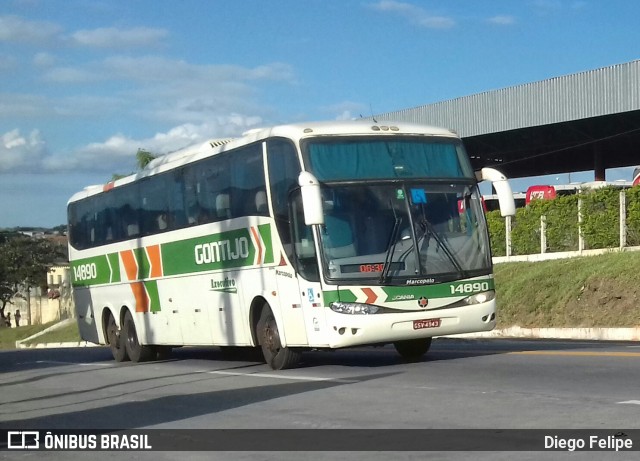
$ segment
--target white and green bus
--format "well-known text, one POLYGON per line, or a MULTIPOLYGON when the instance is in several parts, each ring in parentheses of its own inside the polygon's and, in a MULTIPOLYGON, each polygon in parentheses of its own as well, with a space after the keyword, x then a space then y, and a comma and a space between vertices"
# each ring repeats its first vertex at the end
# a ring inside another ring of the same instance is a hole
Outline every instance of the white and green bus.
POLYGON ((79 329, 83 340, 110 346, 115 360, 145 361, 161 356, 177 346, 215 345, 229 351, 261 347, 265 360, 274 370, 295 366, 303 351, 391 343, 405 359, 416 360, 428 351, 433 336, 490 330, 496 325, 495 293, 488 233, 477 182, 490 179, 501 200, 503 215, 514 214, 513 198, 506 177, 488 167, 475 174, 460 139, 450 130, 405 123, 383 124, 364 120, 286 125, 251 131, 236 139, 216 140, 155 159, 141 172, 105 185, 89 187, 73 196, 68 203, 70 260, 79 329))

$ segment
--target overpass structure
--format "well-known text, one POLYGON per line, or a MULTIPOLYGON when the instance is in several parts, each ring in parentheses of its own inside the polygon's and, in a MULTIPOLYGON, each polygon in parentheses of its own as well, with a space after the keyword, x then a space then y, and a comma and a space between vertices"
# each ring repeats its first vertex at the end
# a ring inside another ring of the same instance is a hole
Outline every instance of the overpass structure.
POLYGON ((513 178, 593 170, 596 180, 605 180, 605 169, 640 165, 640 59, 631 62, 559 77, 378 115, 374 117, 377 121, 390 120, 423 123, 451 128, 462 137, 476 169, 488 166, 498 168, 509 177, 513 178))

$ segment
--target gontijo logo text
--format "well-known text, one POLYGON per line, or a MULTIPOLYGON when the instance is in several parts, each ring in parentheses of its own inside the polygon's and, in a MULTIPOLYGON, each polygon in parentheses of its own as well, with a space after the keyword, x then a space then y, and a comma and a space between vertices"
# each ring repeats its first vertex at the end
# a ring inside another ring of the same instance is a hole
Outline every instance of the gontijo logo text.
POLYGON ((216 241, 195 245, 195 262, 199 265, 221 261, 236 260, 242 258, 247 258, 249 255, 249 240, 245 237, 235 238, 233 243, 229 240, 216 241))

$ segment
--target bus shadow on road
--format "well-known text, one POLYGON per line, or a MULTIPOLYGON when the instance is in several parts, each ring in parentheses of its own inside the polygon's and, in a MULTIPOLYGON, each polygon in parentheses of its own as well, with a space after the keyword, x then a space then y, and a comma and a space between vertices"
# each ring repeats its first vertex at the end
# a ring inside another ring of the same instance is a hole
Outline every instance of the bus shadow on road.
POLYGON ((368 368, 390 366, 411 363, 423 363, 456 360, 498 355, 543 355, 550 356, 554 355, 591 356, 613 356, 623 354, 636 354, 640 357, 640 348, 635 352, 619 352, 621 348, 625 349, 631 346, 638 346, 638 343, 616 342, 563 340, 509 339, 503 338, 485 339, 436 338, 428 353, 420 359, 412 362, 404 360, 391 345, 379 347, 362 347, 325 351, 315 351, 304 354, 301 366, 306 367, 337 365, 368 368))

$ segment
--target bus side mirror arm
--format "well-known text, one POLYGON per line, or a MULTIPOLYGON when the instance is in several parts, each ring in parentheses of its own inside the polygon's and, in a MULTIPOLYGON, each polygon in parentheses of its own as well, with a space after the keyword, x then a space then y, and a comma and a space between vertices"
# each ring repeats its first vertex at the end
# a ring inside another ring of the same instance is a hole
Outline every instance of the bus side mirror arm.
POLYGON ((486 180, 491 181, 494 188, 498 196, 501 214, 503 217, 515 215, 515 203, 512 190, 505 175, 495 169, 486 167, 476 172, 476 177, 478 181, 482 181, 486 180))
POLYGON ((305 225, 319 225, 324 224, 324 216, 322 202, 322 198, 320 190, 320 183, 314 175, 306 171, 302 171, 298 178, 298 183, 300 186, 304 213, 305 225))

